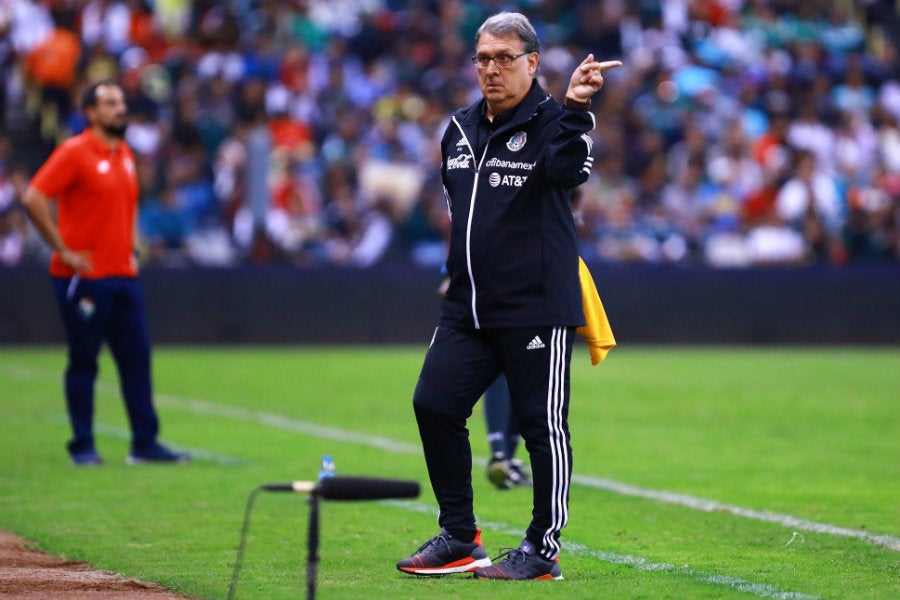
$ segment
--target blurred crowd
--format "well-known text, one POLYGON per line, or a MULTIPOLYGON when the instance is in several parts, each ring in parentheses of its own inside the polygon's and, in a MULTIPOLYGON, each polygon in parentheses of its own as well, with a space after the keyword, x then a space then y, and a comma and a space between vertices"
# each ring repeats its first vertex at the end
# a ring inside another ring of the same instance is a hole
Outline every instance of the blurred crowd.
POLYGON ((573 68, 591 51, 601 60, 621 59, 625 66, 606 72, 606 86, 593 102, 595 170, 574 201, 584 259, 591 261, 663 263, 730 267, 900 261, 900 22, 896 0, 611 0, 601 1, 193 0, 0 0, 0 265, 41 264, 49 254, 30 227, 19 202, 27 182, 57 143, 85 126, 77 101, 86 82, 115 77, 125 89, 132 121, 125 136, 136 154, 141 191, 140 228, 144 263, 171 266, 259 263, 368 266, 388 259, 438 267, 444 259, 448 219, 441 191, 439 141, 450 112, 481 97, 471 57, 477 25, 501 9, 523 12, 534 22, 543 46, 538 74, 545 88, 560 100, 573 68))

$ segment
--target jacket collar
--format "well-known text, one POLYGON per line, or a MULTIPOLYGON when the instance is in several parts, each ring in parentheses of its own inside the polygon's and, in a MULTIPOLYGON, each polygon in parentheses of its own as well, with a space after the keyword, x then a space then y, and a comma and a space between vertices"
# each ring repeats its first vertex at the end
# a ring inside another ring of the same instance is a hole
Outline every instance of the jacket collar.
MULTIPOLYGON (((548 95, 534 78, 530 90, 519 104, 503 113, 504 122, 497 131, 513 124, 518 124, 529 120, 539 109, 539 105, 545 101, 548 95)), ((482 98, 458 113, 461 124, 466 127, 475 126, 486 112, 486 101, 482 98)))

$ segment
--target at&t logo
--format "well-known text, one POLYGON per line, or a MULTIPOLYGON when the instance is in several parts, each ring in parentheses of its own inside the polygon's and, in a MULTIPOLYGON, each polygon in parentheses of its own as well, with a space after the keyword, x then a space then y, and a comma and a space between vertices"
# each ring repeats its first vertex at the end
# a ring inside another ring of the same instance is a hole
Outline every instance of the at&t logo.
POLYGON ((496 172, 492 172, 489 176, 488 181, 492 188, 500 186, 509 187, 522 187, 527 179, 527 176, 517 175, 501 175, 496 172))

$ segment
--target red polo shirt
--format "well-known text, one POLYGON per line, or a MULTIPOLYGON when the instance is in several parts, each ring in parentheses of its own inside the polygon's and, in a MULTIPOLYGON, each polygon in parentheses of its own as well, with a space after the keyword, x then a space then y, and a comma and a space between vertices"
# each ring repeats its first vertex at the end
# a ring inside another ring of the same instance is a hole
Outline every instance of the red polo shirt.
MULTIPOLYGON (((136 275, 136 267, 132 260, 135 215, 138 201, 138 189, 133 154, 123 140, 114 149, 87 128, 83 133, 67 140, 59 146, 32 179, 31 185, 46 196, 57 201, 57 224, 63 241, 71 250, 88 252, 92 265, 92 270, 81 275, 88 278, 136 275)), ((58 253, 54 252, 50 265, 50 273, 54 276, 69 277, 75 273, 60 260, 58 253)))

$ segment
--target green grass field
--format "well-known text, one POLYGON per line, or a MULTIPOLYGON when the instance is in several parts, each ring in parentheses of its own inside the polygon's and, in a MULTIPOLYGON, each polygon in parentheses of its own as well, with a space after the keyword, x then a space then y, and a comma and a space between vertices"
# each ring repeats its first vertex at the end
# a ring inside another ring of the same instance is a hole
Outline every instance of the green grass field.
MULTIPOLYGON (((0 527, 30 539, 41 549, 203 598, 226 598, 247 496, 261 483, 314 479, 322 454, 332 454, 339 474, 417 479, 424 493, 415 501, 322 502, 318 597, 324 599, 472 597, 507 599, 545 598, 549 584, 558 598, 785 598, 900 598, 900 349, 618 348, 599 367, 592 367, 582 344, 573 359, 570 425, 575 456, 569 527, 563 532, 563 582, 482 582, 463 575, 423 580, 396 572, 394 563, 436 532, 436 512, 422 460, 410 400, 424 348, 157 348, 154 357, 155 387, 165 442, 194 453, 195 461, 183 467, 127 467, 128 433, 113 364, 104 353, 97 396, 97 442, 106 466, 81 470, 70 466, 63 446, 69 434, 61 392, 63 348, 0 348, 0 527)), ((304 596, 308 507, 303 495, 267 493, 258 495, 236 598, 296 598, 304 596)), ((487 449, 480 406, 476 408, 470 430, 479 462, 475 474, 476 509, 489 555, 519 543, 530 514, 529 490, 495 491, 482 475, 487 449)))

